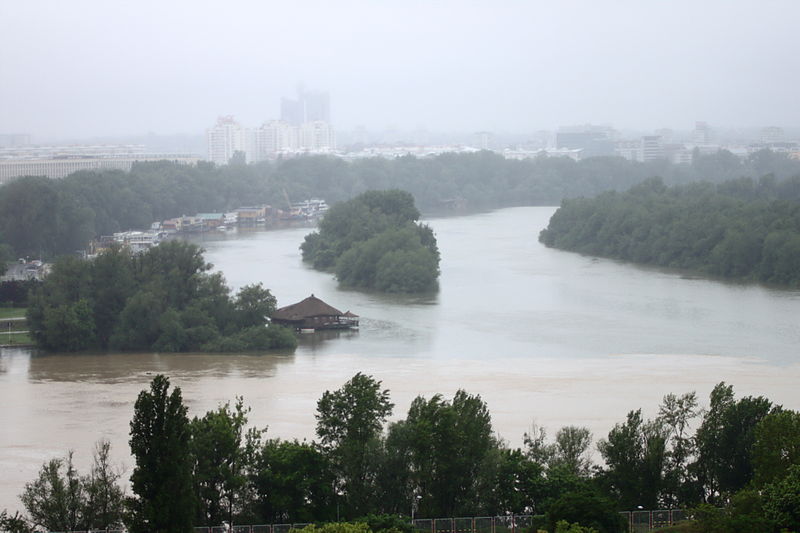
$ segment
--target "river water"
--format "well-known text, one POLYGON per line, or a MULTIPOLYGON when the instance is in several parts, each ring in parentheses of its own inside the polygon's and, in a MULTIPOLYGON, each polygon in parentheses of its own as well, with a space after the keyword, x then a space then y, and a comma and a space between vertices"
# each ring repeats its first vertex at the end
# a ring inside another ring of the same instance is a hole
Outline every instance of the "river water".
POLYGON ((403 417, 414 396, 441 393, 450 398, 459 387, 483 397, 488 403, 497 433, 516 447, 533 422, 554 432, 564 424, 587 426, 598 440, 631 409, 642 408, 647 416, 654 416, 664 393, 696 391, 705 405, 711 388, 721 380, 733 384, 737 395, 760 394, 791 409, 800 409, 800 292, 728 283, 548 249, 536 240, 555 208, 525 207, 428 221, 436 233, 442 255, 440 291, 426 296, 391 296, 339 289, 331 275, 310 269, 302 263, 298 247, 309 227, 236 234, 203 240, 207 259, 224 274, 231 288, 262 281, 285 306, 313 294, 343 311, 350 309, 362 318, 359 332, 305 335, 295 353, 260 355, 149 354, 39 355, 23 349, 0 352, 0 508, 21 508, 16 497, 45 460, 74 449, 77 466, 85 472, 94 443, 102 437, 111 440, 113 459, 130 473, 127 436, 136 396, 156 373, 166 373, 181 388, 192 417, 242 395, 251 408, 250 421, 258 427, 268 426, 270 437, 313 439, 315 403, 324 391, 338 388, 358 370, 375 376, 390 390, 396 406, 393 418, 403 417))

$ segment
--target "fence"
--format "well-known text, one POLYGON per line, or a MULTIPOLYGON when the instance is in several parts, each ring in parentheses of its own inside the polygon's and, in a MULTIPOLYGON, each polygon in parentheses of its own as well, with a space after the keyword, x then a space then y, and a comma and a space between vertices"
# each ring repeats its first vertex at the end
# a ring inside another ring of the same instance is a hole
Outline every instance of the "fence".
POLYGON ((545 517, 541 515, 509 515, 507 516, 482 517, 441 518, 433 519, 416 519, 411 522, 415 533, 535 533, 537 529, 545 527, 545 517))
POLYGON ((308 523, 296 523, 292 524, 276 524, 254 525, 236 525, 229 528, 225 526, 205 527, 194 527, 194 533, 287 533, 292 529, 301 529, 309 525, 308 523))
POLYGON ((686 510, 665 510, 643 511, 624 512, 620 513, 623 517, 625 522, 628 526, 630 533, 646 533, 657 529, 672 526, 691 518, 686 510))
MULTIPOLYGON (((546 529, 547 524, 545 515, 510 515, 506 516, 416 519, 411 522, 415 533, 535 533, 540 529, 546 529)), ((621 512, 630 533, 647 533, 659 528, 671 526, 690 518, 686 510, 665 510, 645 511, 621 512)), ((202 527, 194 527, 194 533, 288 533, 290 529, 302 529, 310 524, 304 523, 292 524, 246 525, 202 527)), ((92 530, 69 533, 126 533, 122 530, 92 530)))

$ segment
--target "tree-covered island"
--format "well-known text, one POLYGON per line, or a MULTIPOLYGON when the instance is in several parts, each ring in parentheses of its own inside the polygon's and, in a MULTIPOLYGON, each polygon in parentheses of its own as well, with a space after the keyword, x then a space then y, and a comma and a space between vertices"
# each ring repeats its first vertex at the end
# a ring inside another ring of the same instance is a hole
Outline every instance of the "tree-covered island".
POLYGON ((27 316, 32 335, 39 347, 51 351, 139 351, 184 352, 188 351, 237 352, 296 347, 296 339, 289 329, 267 323, 276 306, 276 298, 260 284, 245 286, 233 298, 221 274, 209 272, 211 265, 204 260, 201 249, 195 245, 180 241, 169 241, 142 254, 133 254, 125 248, 114 247, 89 261, 66 255, 57 260, 49 276, 31 293, 27 316))
POLYGON ((333 271, 344 286, 377 290, 385 292, 410 293, 434 290, 438 287, 439 265, 439 253, 435 237, 429 226, 417 222, 420 216, 411 193, 398 190, 368 191, 348 201, 340 203, 331 208, 319 225, 319 230, 307 236, 301 246, 303 258, 317 269, 333 271))
POLYGON ((648 180, 623 193, 607 192, 596 197, 564 200, 538 239, 547 246, 593 255, 615 258, 638 263, 684 269, 728 279, 755 281, 790 287, 800 287, 800 175, 781 181, 769 175, 758 180, 743 178, 718 184, 699 183, 669 188, 658 178, 648 180))

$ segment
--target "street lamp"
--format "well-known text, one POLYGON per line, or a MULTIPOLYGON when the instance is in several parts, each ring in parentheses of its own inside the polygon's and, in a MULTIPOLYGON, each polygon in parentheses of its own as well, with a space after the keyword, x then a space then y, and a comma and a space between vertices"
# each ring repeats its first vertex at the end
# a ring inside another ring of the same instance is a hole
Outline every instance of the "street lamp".
POLYGON ((418 507, 419 501, 422 497, 423 496, 419 494, 415 494, 412 500, 411 511, 411 516, 412 528, 413 526, 415 511, 418 507))
POLYGON ((340 489, 342 488, 337 488, 335 492, 336 496, 337 514, 337 522, 341 521, 340 520, 340 499, 344 492, 340 489))

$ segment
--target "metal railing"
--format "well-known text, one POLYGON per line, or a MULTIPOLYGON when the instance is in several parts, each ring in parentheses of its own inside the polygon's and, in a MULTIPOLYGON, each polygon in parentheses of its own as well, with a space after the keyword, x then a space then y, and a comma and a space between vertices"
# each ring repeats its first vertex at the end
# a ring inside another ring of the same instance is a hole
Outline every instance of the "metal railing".
POLYGON ((440 518, 432 519, 416 519, 412 521, 412 526, 415 532, 422 533, 535 533, 535 526, 544 524, 544 515, 506 515, 508 516, 480 517, 440 518))
MULTIPOLYGON (((418 519, 412 520, 412 527, 415 533, 536 533, 537 529, 546 529, 546 520, 544 515, 506 515, 508 516, 418 519)), ((686 510, 660 510, 642 511, 620 512, 630 533, 647 533, 656 529, 674 525, 691 518, 686 510)), ((291 524, 273 524, 195 527, 193 533, 288 533, 292 529, 301 529, 311 524, 305 523, 293 523, 291 524)), ((125 530, 91 530, 68 532, 71 533, 125 533, 125 530)))
POLYGON ((642 511, 621 512, 630 533, 647 533, 656 529, 672 526, 684 521, 689 520, 690 516, 686 510, 656 510, 652 511, 640 510, 642 511))

